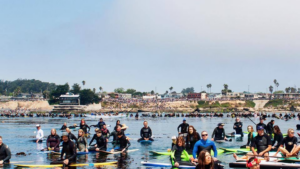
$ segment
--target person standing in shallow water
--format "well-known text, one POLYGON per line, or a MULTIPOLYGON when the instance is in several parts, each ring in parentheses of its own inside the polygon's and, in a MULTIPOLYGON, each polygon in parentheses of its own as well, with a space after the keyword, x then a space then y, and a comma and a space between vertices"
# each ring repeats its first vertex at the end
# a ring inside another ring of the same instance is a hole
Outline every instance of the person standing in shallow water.
POLYGON ((177 129, 179 134, 181 134, 188 133, 188 129, 189 125, 190 124, 186 123, 186 119, 183 119, 183 123, 180 124, 177 129), (181 128, 181 130, 179 133, 179 129, 181 128))
POLYGON ((40 142, 38 141, 43 141, 44 134, 42 128, 41 130, 41 125, 37 124, 36 127, 37 127, 36 136, 36 143, 40 142))
POLYGON ((236 134, 240 134, 241 136, 242 137, 243 137, 243 133, 242 126, 243 128, 243 123, 241 122, 239 117, 237 117, 236 120, 235 124, 234 122, 233 128, 236 132, 236 134))
POLYGON ((2 136, 0 136, 0 166, 4 164, 6 164, 10 162, 11 161, 9 161, 11 157, 11 153, 9 147, 5 144, 3 143, 2 136))

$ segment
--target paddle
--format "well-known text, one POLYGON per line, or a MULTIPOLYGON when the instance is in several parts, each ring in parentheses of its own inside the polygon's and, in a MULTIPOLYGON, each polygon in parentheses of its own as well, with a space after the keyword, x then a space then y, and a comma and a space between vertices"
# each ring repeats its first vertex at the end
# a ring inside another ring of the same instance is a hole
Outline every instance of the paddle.
POLYGON ((250 120, 251 121, 256 125, 258 125, 256 123, 252 121, 253 120, 249 118, 251 117, 247 116, 250 120))

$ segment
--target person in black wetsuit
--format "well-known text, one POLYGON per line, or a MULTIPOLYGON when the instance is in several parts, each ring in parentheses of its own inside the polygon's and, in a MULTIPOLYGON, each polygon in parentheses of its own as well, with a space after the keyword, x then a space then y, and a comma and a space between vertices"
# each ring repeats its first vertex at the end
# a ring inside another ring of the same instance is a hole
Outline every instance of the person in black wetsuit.
MULTIPOLYGON (((117 151, 121 151, 123 152, 127 151, 127 150, 130 146, 131 145, 129 141, 124 134, 120 131, 118 132, 117 133, 116 145, 119 145, 119 149, 115 149, 116 152, 117 151)), ((114 149, 111 150, 114 151, 114 149)), ((113 147, 115 148, 115 146, 113 147)))
MULTIPOLYGON (((97 133, 99 130, 99 128, 96 128, 95 131, 95 133, 92 138, 89 144, 90 146, 91 144, 92 143, 95 138, 96 140, 97 134, 97 133)), ((101 135, 102 133, 100 129, 101 135)))
POLYGON ((65 122, 61 128, 60 130, 65 130, 67 127, 67 123, 65 122))
POLYGON ((249 125, 247 128, 247 129, 249 133, 248 134, 248 138, 247 143, 245 147, 246 149, 246 146, 250 146, 252 142, 253 138, 257 135, 255 133, 252 125, 249 125))
POLYGON ((140 134, 141 138, 137 140, 139 141, 137 142, 140 142, 142 140, 148 140, 155 141, 151 138, 152 136, 152 131, 150 127, 148 126, 148 122, 146 121, 144 121, 144 127, 141 129, 140 134))
POLYGON ((117 138, 117 133, 120 132, 125 136, 124 132, 119 124, 116 129, 117 130, 115 130, 112 132, 111 133, 109 136, 109 137, 113 136, 113 139, 112 144, 116 146, 117 145, 116 141, 118 137, 117 138))
POLYGON ((68 133, 69 140, 75 141, 75 143, 77 143, 77 139, 75 135, 71 133, 70 129, 68 128, 66 128, 66 132, 68 133))
POLYGON ((90 127, 86 124, 84 119, 81 119, 80 128, 81 129, 83 130, 86 135, 87 136, 90 130, 90 127), (88 129, 88 130, 87 131, 87 129, 88 129))
MULTIPOLYGON (((95 146, 90 147, 89 150, 90 151, 97 151, 101 150, 102 151, 106 151, 107 149, 107 144, 106 139, 107 138, 103 137, 101 130, 98 130, 96 133, 96 139, 95 137, 96 142, 95 146)), ((90 144, 90 146, 92 142, 91 140, 90 144)))
POLYGON ((243 124, 244 123, 240 122, 240 118, 238 117, 237 116, 236 121, 233 126, 233 128, 236 132, 236 134, 240 134, 241 136, 242 138, 243 136, 243 129, 242 131, 243 124))
POLYGON ((78 132, 77 147, 80 152, 88 152, 88 143, 86 138, 85 135, 84 131, 81 129, 79 129, 78 132))
POLYGON ((272 151, 277 151, 283 140, 283 136, 280 129, 278 125, 275 125, 274 128, 274 138, 272 142, 272 151), (276 146, 275 144, 276 142, 276 146))
POLYGON ((267 127, 264 123, 263 124, 264 120, 263 118, 260 118, 260 124, 259 122, 256 126, 256 130, 258 130, 258 127, 261 126, 264 128, 265 132, 266 132, 267 127))
POLYGON ((186 123, 186 119, 183 119, 183 123, 180 124, 177 129, 179 134, 181 134, 188 133, 188 129, 189 125, 190 124, 186 123), (181 130, 179 133, 179 128, 181 128, 181 130))
POLYGON ((216 160, 217 161, 213 160, 213 158, 207 150, 204 150, 200 152, 198 156, 198 163, 195 169, 221 169, 225 168, 220 164, 220 161, 216 160))
POLYGON ((116 126, 114 128, 115 132, 116 131, 118 126, 122 127, 121 123, 120 125, 120 120, 117 120, 116 122, 116 126))
POLYGON ((294 130, 292 129, 288 129, 288 136, 285 137, 281 143, 281 144, 276 153, 275 156, 277 155, 279 151, 284 155, 285 155, 285 157, 297 156, 299 152, 300 148, 297 144, 298 140, 297 139, 294 135, 294 130), (285 147, 285 148, 283 147, 284 145, 285 147))
POLYGON ((104 124, 102 129, 101 130, 103 136, 108 140, 110 133, 106 126, 106 124, 104 124))
POLYGON ((101 117, 100 120, 98 123, 98 128, 101 130, 103 127, 103 125, 107 125, 106 124, 101 117))
POLYGON ((10 162, 11 154, 11 152, 9 148, 6 144, 3 143, 2 136, 0 136, 0 165, 7 164, 10 162))
POLYGON ((61 153, 61 160, 50 163, 53 164, 62 164, 69 165, 76 162, 76 147, 75 143, 69 140, 69 137, 67 132, 63 132, 62 137, 63 143, 63 147, 61 153), (64 153, 65 155, 65 159, 63 159, 64 153))
POLYGON ((272 138, 273 136, 272 135, 274 131, 274 127, 273 126, 275 122, 276 121, 272 120, 267 124, 266 130, 267 134, 272 138))
POLYGON ((251 146, 251 151, 253 152, 249 152, 248 155, 249 156, 257 155, 261 157, 264 157, 266 161, 269 161, 269 157, 268 159, 269 153, 267 153, 271 150, 272 146, 271 138, 265 133, 264 132, 265 128, 264 130, 263 126, 258 126, 257 131, 258 131, 258 135, 253 139, 251 146), (257 149, 257 151, 255 151, 255 146, 257 149))
POLYGON ((188 130, 189 128, 189 130, 188 134, 186 138, 186 149, 189 154, 192 154, 194 146, 197 141, 201 139, 200 135, 199 134, 193 126, 189 126, 188 130))
POLYGON ((227 139, 225 133, 225 129, 223 128, 224 124, 225 123, 220 123, 219 122, 218 127, 215 128, 212 134, 212 139, 211 139, 212 141, 221 140, 225 140, 227 139))
POLYGON ((47 144, 47 149, 50 150, 57 152, 61 151, 60 150, 59 146, 60 142, 60 138, 57 134, 55 129, 51 129, 51 134, 48 136, 46 146, 47 144))
POLYGON ((173 166, 175 167, 179 167, 181 165, 189 165, 194 166, 194 164, 190 162, 182 161, 181 156, 183 152, 187 157, 188 155, 188 154, 185 149, 185 142, 183 137, 178 137, 176 143, 172 148, 172 151, 171 160, 173 160, 174 164, 173 166))

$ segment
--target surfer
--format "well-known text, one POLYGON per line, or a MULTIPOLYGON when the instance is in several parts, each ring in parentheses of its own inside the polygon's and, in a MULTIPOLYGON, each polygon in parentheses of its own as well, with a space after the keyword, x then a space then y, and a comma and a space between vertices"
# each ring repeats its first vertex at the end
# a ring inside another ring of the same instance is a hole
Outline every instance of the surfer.
POLYGON ((51 134, 48 136, 46 146, 47 144, 47 149, 50 150, 57 152, 58 152, 61 150, 59 149, 60 139, 56 132, 56 129, 52 128, 54 129, 51 129, 51 134))
POLYGON ((186 119, 183 119, 183 123, 180 124, 177 129, 179 134, 181 134, 188 133, 188 129, 189 125, 190 124, 186 123, 186 119), (181 130, 179 133, 179 128, 181 128, 181 130))
POLYGON ((37 127, 36 136, 36 143, 40 142, 38 141, 43 141, 44 134, 42 128, 41 130, 41 125, 37 124, 36 127, 37 127))
POLYGON ((100 130, 103 128, 103 125, 107 125, 106 124, 101 117, 98 123, 98 125, 97 125, 100 130))
POLYGON ((250 156, 254 156, 252 155, 264 157, 267 160, 265 161, 269 161, 268 155, 269 156, 268 152, 271 150, 272 146, 271 138, 265 133, 264 132, 265 128, 264 130, 263 126, 258 126, 257 131, 258 131, 258 135, 257 136, 253 138, 253 142, 251 144, 251 151, 253 152, 250 152, 246 155, 250 156), (257 147, 257 151, 255 151, 255 147, 257 147))
POLYGON ((276 121, 272 120, 267 124, 266 130, 267 134, 272 138, 273 136, 272 135, 274 131, 274 127, 273 126, 275 122, 276 121))
POLYGON ((243 123, 241 122, 239 117, 237 117, 236 120, 235 124, 234 122, 233 128, 236 132, 236 134, 240 134, 241 136, 242 137, 243 137, 243 133, 242 126, 243 128, 243 123))
POLYGON ((62 135, 63 143, 62 148, 63 146, 61 153, 61 159, 62 161, 59 160, 59 161, 52 162, 51 164, 61 164, 70 165, 70 164, 75 162, 76 160, 76 147, 74 143, 75 142, 70 141, 67 132, 63 132, 62 135), (65 158, 63 158, 64 156, 65 154, 65 158))
POLYGON ((202 150, 204 151, 201 151, 198 157, 198 164, 195 169, 223 169, 223 166, 219 163, 221 162, 212 160, 213 158, 207 150, 202 150))
POLYGON ((279 151, 284 155, 287 157, 296 156, 297 156, 300 149, 300 146, 297 146, 297 139, 294 135, 294 130, 290 128, 287 133, 288 133, 288 136, 285 137, 281 143, 280 146, 277 151, 275 155, 275 156, 277 155, 279 151))
MULTIPOLYGON (((114 144, 114 148, 117 146, 115 145, 119 145, 119 149, 115 149, 115 151, 121 151, 123 152, 127 151, 127 150, 130 146, 131 145, 129 141, 123 133, 124 132, 119 131, 118 133, 117 131, 117 135, 116 144, 114 144)), ((114 151, 114 149, 111 150, 114 151)))
POLYGON ((77 147, 80 152, 88 152, 87 145, 88 147, 87 139, 86 139, 84 131, 81 129, 79 129, 78 132, 77 147))
POLYGON ((264 123, 263 124, 264 120, 261 116, 260 121, 261 122, 256 125, 256 129, 258 132, 258 127, 261 126, 264 128, 265 131, 267 127, 264 123))
POLYGON ((117 127, 119 126, 122 127, 121 123, 120 125, 120 120, 117 120, 116 122, 116 126, 114 128, 115 131, 117 131, 117 127))
POLYGON ((274 138, 272 142, 272 151, 277 151, 283 140, 283 136, 280 129, 278 125, 275 125, 274 128, 274 138), (276 142, 276 146, 275 144, 276 142))
POLYGON ((87 136, 90 130, 90 128, 86 123, 84 119, 81 119, 80 125, 80 129, 82 129, 86 135, 87 136), (88 130, 87 131, 87 129, 88 129, 88 130))
POLYGON ((139 139, 138 140, 139 143, 141 140, 146 140, 155 141, 151 138, 152 136, 152 131, 150 127, 148 126, 148 122, 146 121, 143 122, 144 127, 140 130, 140 134, 141 138, 139 139))
POLYGON ((11 152, 9 148, 6 144, 3 143, 2 136, 0 136, 0 165, 6 164, 10 162, 9 159, 10 161, 11 156, 11 152))
POLYGON ((92 138, 89 144, 90 146, 91 144, 92 143, 95 138, 96 140, 97 134, 97 133, 99 130, 99 128, 96 128, 95 131, 95 133, 92 138))
POLYGON ((193 126, 189 126, 189 131, 187 136, 186 141, 187 152, 190 154, 192 154, 194 146, 197 141, 201 139, 200 135, 199 134, 193 126))
POLYGON ((101 130, 102 134, 106 139, 107 143, 108 141, 108 140, 110 133, 106 126, 106 124, 104 124, 102 129, 101 130))
POLYGON ((66 128, 66 133, 68 133, 69 140, 72 140, 76 142, 74 143, 77 143, 77 139, 75 135, 71 133, 70 129, 68 128, 66 128))
MULTIPOLYGON (((95 146, 89 148, 89 151, 101 151, 99 150, 106 151, 107 149, 107 144, 106 139, 102 134, 101 130, 97 130, 96 132, 96 136, 95 138, 96 142, 95 146)), ((90 146, 92 142, 91 140, 90 144, 90 146)))
POLYGON ((61 128, 60 130, 65 130, 67 127, 67 123, 65 122, 61 128))
POLYGON ((172 165, 175 167, 179 167, 181 165, 189 165, 194 166, 194 164, 190 162, 182 161, 181 156, 183 152, 188 158, 189 156, 185 149, 185 142, 183 137, 178 137, 176 143, 172 148, 172 152, 171 157, 172 165))
POLYGON ((224 124, 225 123, 220 123, 219 122, 218 127, 215 128, 212 134, 212 139, 211 139, 212 141, 223 140, 227 140, 225 133, 225 129, 223 128, 224 124))

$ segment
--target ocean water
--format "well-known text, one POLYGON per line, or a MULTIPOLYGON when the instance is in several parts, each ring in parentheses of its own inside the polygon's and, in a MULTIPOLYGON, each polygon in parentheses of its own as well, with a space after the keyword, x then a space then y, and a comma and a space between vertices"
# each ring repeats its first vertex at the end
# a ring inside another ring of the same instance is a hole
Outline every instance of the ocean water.
MULTIPOLYGON (((125 117, 121 118, 112 118, 104 119, 105 123, 112 126, 107 128, 112 132, 117 120, 121 120, 121 124, 125 124, 129 127, 125 132, 130 139, 131 145, 129 149, 140 149, 137 151, 128 153, 127 157, 120 157, 120 155, 113 155, 103 156, 96 153, 92 153, 85 155, 77 156, 77 163, 92 163, 106 161, 118 161, 117 166, 108 166, 103 168, 152 168, 141 165, 141 161, 146 161, 164 163, 169 163, 170 161, 168 156, 151 156, 150 151, 161 151, 165 152, 168 148, 171 148, 171 137, 178 135, 177 129, 178 125, 182 123, 184 117, 160 117, 156 118, 148 117, 141 117, 137 120, 133 117, 125 117), (143 120, 147 120, 149 125, 152 130, 154 139, 155 141, 151 144, 143 144, 136 142, 140 137, 140 130, 143 126, 143 120)), ((60 129, 64 122, 67 122, 69 127, 75 123, 80 124, 80 117, 73 117, 70 119, 57 117, 53 118, 49 117, 25 117, 12 118, 0 117, 0 134, 3 138, 3 142, 9 146, 12 153, 11 162, 15 162, 21 164, 47 164, 60 157, 39 151, 46 146, 46 143, 37 143, 30 141, 35 138, 36 124, 41 124, 45 136, 49 135, 52 128, 58 129, 57 130, 58 135, 62 135, 60 129), (25 152, 27 156, 19 155, 15 155, 19 152, 25 152)), ((208 132, 210 138, 213 131, 217 124, 221 122, 225 124, 224 128, 226 133, 233 132, 233 124, 235 120, 234 118, 222 117, 196 117, 194 118, 185 118, 189 124, 194 126, 199 133, 204 130, 208 132)), ((297 118, 288 121, 276 119, 274 117, 275 124, 280 126, 282 132, 285 134, 289 127, 296 130, 296 124, 300 123, 297 118)), ((245 135, 244 140, 235 140, 234 137, 232 142, 216 143, 217 148, 238 148, 247 143, 247 135, 245 135)), ((234 161, 233 156, 223 154, 218 156, 218 158, 226 168, 229 168, 229 163, 234 161)), ((247 118, 240 117, 243 124, 243 130, 246 131, 248 125, 254 126, 253 121, 259 124, 259 118, 251 117, 252 121, 247 118)), ((88 125, 96 125, 99 119, 84 117, 88 125)), ((5 168, 15 168, 13 164, 2 167, 5 168)), ((267 124, 272 118, 267 118, 264 124, 267 124)), ((94 127, 91 127, 91 134, 94 134, 94 127)), ((79 168, 95 168, 91 166, 86 167, 76 167, 79 168)), ((77 136, 77 131, 72 131, 73 134, 77 136)), ((108 147, 109 148, 113 147, 109 142, 108 147)), ((87 139, 89 143, 91 138, 87 139)))

